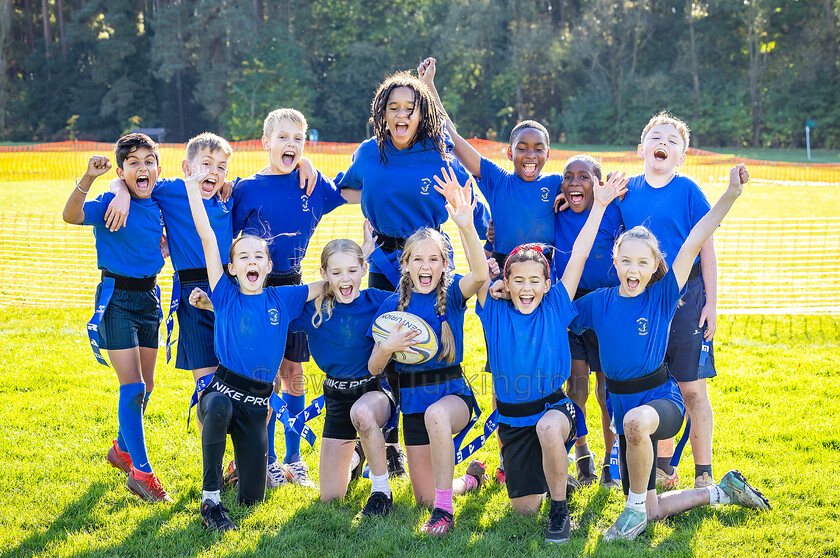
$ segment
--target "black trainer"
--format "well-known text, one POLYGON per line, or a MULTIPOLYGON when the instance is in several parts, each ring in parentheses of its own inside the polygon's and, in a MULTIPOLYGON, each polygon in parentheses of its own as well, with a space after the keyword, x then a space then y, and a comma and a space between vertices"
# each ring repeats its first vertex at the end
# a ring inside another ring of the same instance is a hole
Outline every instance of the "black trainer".
POLYGON ((372 492, 365 505, 356 518, 358 520, 364 517, 383 516, 388 514, 393 507, 393 499, 391 495, 386 495, 382 492, 372 492))
POLYGON ((551 508, 549 512, 549 520, 545 538, 545 541, 551 543, 563 543, 570 540, 571 523, 567 507, 565 505, 559 506, 552 502, 551 508))
POLYGON ((208 499, 202 502, 201 509, 201 516, 206 529, 224 532, 231 530, 237 530, 236 526, 228 515, 229 510, 221 503, 216 503, 208 499))
POLYGON ((406 459, 405 454, 401 446, 397 445, 386 445, 387 470, 390 477, 401 477, 407 475, 405 464, 406 459))
POLYGON ((354 451, 358 454, 359 458, 359 462, 356 467, 351 470, 351 480, 363 477, 365 462, 365 454, 362 447, 361 443, 358 439, 355 443, 354 451))

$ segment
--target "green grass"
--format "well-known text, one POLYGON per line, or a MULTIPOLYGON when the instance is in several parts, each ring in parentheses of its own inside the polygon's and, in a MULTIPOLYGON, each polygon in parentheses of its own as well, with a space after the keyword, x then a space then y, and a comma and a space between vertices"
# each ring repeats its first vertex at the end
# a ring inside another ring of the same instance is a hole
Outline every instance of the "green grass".
MULTIPOLYGON (((721 318, 716 349, 720 376, 709 384, 716 419, 714 464, 717 476, 736 466, 771 499, 774 510, 765 514, 733 507, 701 508, 649 527, 646 533, 633 543, 604 544, 599 537, 620 512, 623 498, 591 487, 571 498, 573 514, 580 524, 569 543, 556 549, 542 543, 547 511, 528 519, 511 513, 504 490, 490 483, 481 493, 456 500, 456 530, 444 540, 429 540, 417 532, 429 512, 415 506, 407 480, 395 483, 395 512, 387 518, 354 529, 350 523, 370 492, 367 479, 354 484, 343 501, 323 506, 314 491, 289 486, 269 492, 265 502, 253 508, 239 507, 230 491, 223 496, 241 530, 222 536, 204 532, 198 518, 201 477, 200 439, 194 427, 185 429, 185 408, 192 386, 187 374, 160 362, 146 423, 149 454, 157 472, 175 500, 171 505, 145 505, 125 489, 123 475, 104 462, 104 454, 116 431, 117 382, 111 370, 94 363, 83 328, 89 311, 4 309, 0 311, 0 450, 3 456, 0 478, 4 491, 0 513, 0 558, 27 556, 424 556, 579 555, 629 558, 655 552, 670 556, 828 556, 840 553, 836 532, 840 513, 840 379, 840 322, 835 318, 721 318)), ((489 384, 480 370, 484 352, 478 321, 471 314, 467 321, 468 348, 464 360, 484 408, 488 408, 489 384)), ((307 365, 309 399, 319 393, 320 374, 312 364, 307 365)), ((477 455, 493 469, 498 462, 495 439, 477 455)), ((693 472, 690 452, 679 466, 683 486, 688 486, 693 472)), ((594 431, 589 444, 602 455, 602 443, 594 415, 588 422, 594 431)), ((318 479, 316 451, 307 448, 303 455, 318 479)), ((313 422, 316 432, 322 431, 321 417, 313 422)))

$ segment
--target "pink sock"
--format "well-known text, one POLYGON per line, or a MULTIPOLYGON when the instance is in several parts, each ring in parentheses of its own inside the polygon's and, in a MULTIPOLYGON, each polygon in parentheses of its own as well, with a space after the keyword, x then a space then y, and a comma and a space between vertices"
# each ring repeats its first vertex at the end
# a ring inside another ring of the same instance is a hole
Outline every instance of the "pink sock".
POLYGON ((478 482, 474 475, 466 474, 461 477, 461 479, 465 483, 467 492, 476 489, 478 486, 478 482))
POLYGON ((455 513, 453 512, 452 494, 452 488, 445 490, 435 490, 436 493, 434 507, 444 510, 451 514, 455 513))

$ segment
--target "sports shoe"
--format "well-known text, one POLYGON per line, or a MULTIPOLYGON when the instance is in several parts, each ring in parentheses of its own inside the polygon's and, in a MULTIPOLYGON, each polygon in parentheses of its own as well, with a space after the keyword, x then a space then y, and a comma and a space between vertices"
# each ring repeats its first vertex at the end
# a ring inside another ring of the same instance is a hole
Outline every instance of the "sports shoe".
POLYGON ((571 523, 568 511, 552 507, 549 512, 549 519, 545 537, 545 541, 551 543, 563 543, 570 540, 571 523))
POLYGON ((484 483, 489 478, 486 472, 486 467, 483 462, 476 460, 472 460, 469 464, 464 475, 469 475, 475 478, 477 482, 476 486, 473 490, 479 490, 484 483))
POLYGON ((223 471, 223 481, 225 486, 229 486, 234 487, 238 484, 238 473, 235 461, 231 460, 223 471))
POLYGON ((386 445, 387 470, 390 478, 397 477, 408 475, 405 467, 406 459, 403 448, 399 445, 386 445))
POLYGON ((754 509, 765 510, 770 510, 771 506, 767 498, 759 491, 749 485, 743 475, 738 470, 730 470, 721 479, 718 485, 729 497, 732 504, 754 509))
POLYGON ((603 538, 604 541, 621 540, 619 539, 629 540, 633 540, 647 528, 647 513, 636 511, 626 506, 624 510, 614 524, 608 529, 603 538))
POLYGON ((497 467, 495 474, 495 479, 496 483, 500 485, 504 485, 506 480, 505 473, 504 469, 500 467, 497 467))
POLYGON ((366 517, 383 516, 388 514, 393 507, 393 500, 392 496, 386 495, 382 492, 372 492, 362 510, 356 515, 356 522, 366 517))
POLYGON ((153 473, 147 474, 143 473, 132 467, 127 479, 127 488, 143 499, 150 502, 172 502, 171 498, 163 488, 157 476, 153 473))
POLYGON ((216 503, 206 498, 202 503, 200 512, 204 524, 207 529, 223 532, 231 530, 237 530, 236 526, 230 518, 228 514, 229 510, 221 503, 216 503))
POLYGON ((715 484, 713 477, 709 473, 705 472, 700 476, 695 477, 694 488, 705 488, 715 484))
POLYGON ((597 458, 593 452, 588 455, 582 456, 576 459, 577 480, 583 485, 590 485, 598 481, 595 465, 595 461, 597 458))
POLYGON ((424 524, 420 530, 422 533, 434 536, 441 536, 447 533, 454 528, 454 518, 452 514, 439 508, 434 508, 429 519, 424 524))
POLYGON ((582 488, 582 484, 572 475, 567 475, 567 480, 566 491, 567 497, 572 495, 578 489, 582 488))
POLYGON ((670 490, 677 487, 679 480, 678 472, 676 467, 671 475, 669 475, 664 471, 657 467, 656 472, 656 488, 663 490, 670 490))
POLYGON ((351 480, 363 477, 365 462, 365 454, 361 443, 358 439, 355 444, 354 452, 356 453, 359 459, 358 463, 355 467, 351 469, 351 480))
POLYGON ((311 480, 308 474, 309 467, 301 460, 292 463, 284 464, 286 478, 289 483, 311 488, 316 489, 319 487, 311 480))
POLYGON ((109 449, 106 456, 106 460, 114 467, 129 475, 132 467, 132 461, 129 453, 121 450, 117 444, 117 440, 113 440, 113 444, 109 449))
POLYGON ((600 486, 604 487, 608 489, 620 489, 622 484, 616 479, 611 478, 611 476, 608 471, 609 471, 610 465, 608 464, 602 464, 602 473, 601 477, 599 481, 600 486), (606 469, 606 473, 605 474, 604 469, 606 469), (608 478, 610 480, 604 480, 608 478))
POLYGON ((286 467, 278 461, 273 461, 268 465, 266 475, 266 488, 272 489, 289 483, 289 479, 287 477, 286 467))

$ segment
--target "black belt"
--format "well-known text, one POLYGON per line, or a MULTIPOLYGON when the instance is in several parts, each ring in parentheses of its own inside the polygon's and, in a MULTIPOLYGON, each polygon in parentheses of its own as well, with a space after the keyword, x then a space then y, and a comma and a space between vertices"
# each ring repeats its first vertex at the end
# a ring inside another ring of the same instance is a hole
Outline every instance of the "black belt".
POLYGON ((460 363, 457 365, 425 371, 408 373, 409 374, 400 374, 400 388, 410 388, 441 384, 464 377, 460 363))
POLYGON ((667 382, 669 374, 667 364, 663 363, 652 372, 644 376, 627 380, 615 380, 608 378, 606 379, 608 391, 614 394, 621 395, 627 395, 639 393, 657 388, 667 382))
MULTIPOLYGON (((381 249, 387 253, 403 250, 405 243, 407 239, 405 238, 389 236, 375 230, 374 234, 377 238, 376 243, 381 249)), ((435 228, 435 230, 441 231, 441 228, 435 228)))
POLYGON ((106 277, 115 279, 115 289, 137 292, 145 292, 154 289, 156 285, 156 276, 141 278, 128 277, 114 274, 106 271, 102 271, 101 276, 103 280, 106 277))
POLYGON ((496 398, 496 404, 499 414, 509 417, 526 417, 534 415, 541 412, 550 406, 567 397, 561 386, 554 392, 537 400, 523 403, 509 403, 500 401, 496 398))
POLYGON ((182 284, 198 282, 205 282, 209 280, 206 267, 199 268, 184 269, 177 272, 179 280, 182 284))
POLYGON ((353 379, 338 379, 327 376, 323 384, 324 395, 329 399, 341 401, 354 401, 364 394, 370 391, 379 390, 380 386, 378 377, 370 376, 365 378, 353 379))
POLYGON ((691 280, 700 277, 701 271, 699 262, 695 262, 690 272, 689 276, 687 280, 691 280))
POLYGON ((277 286, 300 285, 302 280, 302 272, 292 271, 281 273, 269 274, 266 281, 266 286, 277 286))
POLYGON ((580 288, 579 287, 576 291, 575 295, 573 300, 577 300, 582 297, 594 291, 586 289, 580 288))
POLYGON ((209 385, 213 385, 213 380, 217 379, 231 387, 255 396, 262 397, 269 397, 273 391, 273 384, 249 378, 242 375, 219 364, 209 385))

